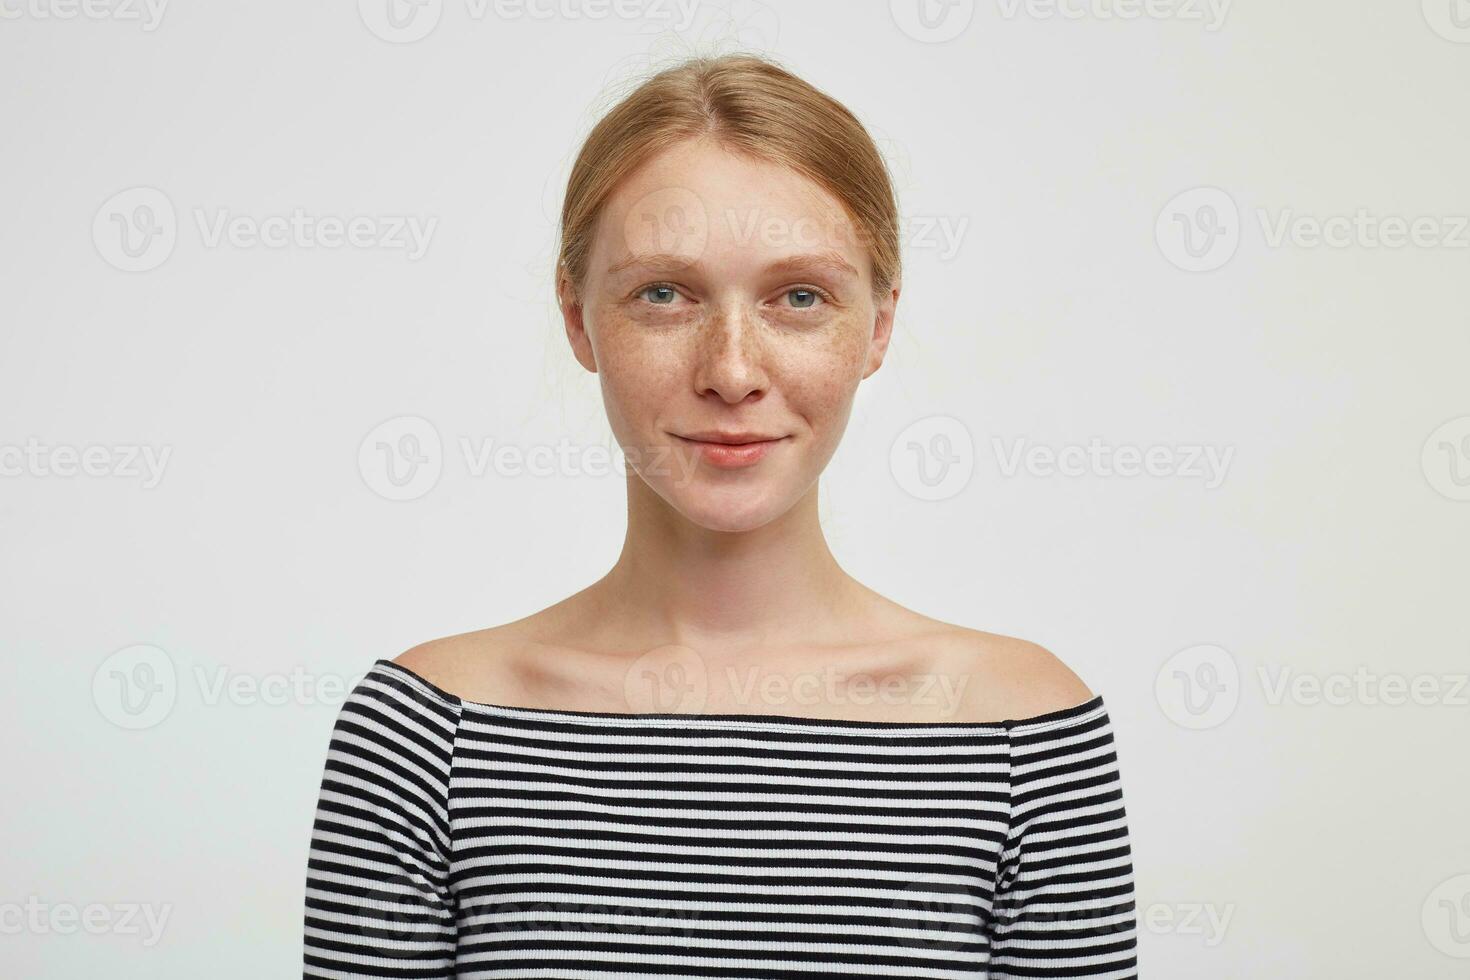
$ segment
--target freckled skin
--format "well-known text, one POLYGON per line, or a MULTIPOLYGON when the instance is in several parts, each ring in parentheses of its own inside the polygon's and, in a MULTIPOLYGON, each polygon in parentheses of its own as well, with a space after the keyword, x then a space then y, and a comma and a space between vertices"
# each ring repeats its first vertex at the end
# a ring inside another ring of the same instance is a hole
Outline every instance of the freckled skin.
POLYGON ((900 605, 848 576, 828 548, 818 515, 816 485, 843 433, 858 384, 880 366, 889 341, 898 286, 875 296, 868 252, 839 202, 813 182, 784 168, 740 157, 704 141, 670 147, 625 179, 604 205, 580 294, 563 282, 560 296, 568 338, 579 363, 598 374, 610 423, 628 458, 628 529, 618 561, 603 577, 571 596, 511 623, 423 643, 395 660, 441 687, 475 702, 598 711, 646 711, 650 684, 684 711, 782 713, 863 720, 978 721, 1027 717, 1080 703, 1091 692, 1065 664, 1037 644, 941 622, 900 605), (673 434, 736 429, 785 438, 752 466, 723 470, 700 458, 673 434), (841 678, 835 696, 797 703, 764 694, 761 678, 803 683, 830 669, 841 678), (910 696, 874 705, 852 677, 896 681, 910 696), (678 677, 647 658, 681 650, 678 677), (811 257, 828 251, 849 273, 814 264, 811 257))
POLYGON ((677 512, 701 527, 724 531, 754 530, 783 515, 811 490, 840 442, 857 386, 880 366, 890 338, 899 286, 875 298, 870 258, 840 201, 819 185, 788 168, 739 155, 708 141, 688 141, 663 151, 622 182, 604 205, 579 298, 563 289, 563 311, 568 337, 580 364, 599 375, 611 429, 643 482, 677 512), (787 437, 755 465, 733 470, 711 467, 672 433, 735 429, 787 437), (833 253, 851 267, 847 273, 811 264, 772 269, 773 262, 833 253), (658 265, 641 259, 657 253, 671 254, 680 261, 658 265))

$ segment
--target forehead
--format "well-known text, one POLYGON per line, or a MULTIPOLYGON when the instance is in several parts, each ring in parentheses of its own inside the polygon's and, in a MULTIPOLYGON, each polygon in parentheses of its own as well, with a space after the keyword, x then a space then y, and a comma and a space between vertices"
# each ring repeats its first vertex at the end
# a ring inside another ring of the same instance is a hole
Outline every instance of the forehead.
POLYGON ((682 254, 693 264, 710 255, 718 255, 722 268, 732 272, 742 256, 763 261, 817 253, 836 253, 866 277, 868 260, 857 229, 838 198, 816 182, 783 165, 752 158, 707 141, 685 141, 655 155, 621 182, 605 203, 596 234, 590 272, 595 274, 646 254, 682 254))

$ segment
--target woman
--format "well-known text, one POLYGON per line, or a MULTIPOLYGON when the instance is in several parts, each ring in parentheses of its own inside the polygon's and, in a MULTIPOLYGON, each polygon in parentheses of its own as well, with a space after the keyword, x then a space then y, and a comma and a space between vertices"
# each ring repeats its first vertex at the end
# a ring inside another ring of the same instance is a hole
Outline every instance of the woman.
POLYGON ((603 117, 583 146, 566 188, 557 289, 572 354, 599 377, 611 426, 628 459, 628 530, 620 559, 598 583, 511 624, 430 642, 374 665, 340 711, 326 764, 307 875, 306 976, 379 977, 1134 977, 1135 926, 1130 852, 1112 731, 1102 700, 1041 646, 932 620, 885 599, 844 573, 824 543, 816 485, 842 434, 858 384, 882 364, 900 291, 897 207, 882 159, 861 124, 841 105, 767 60, 734 56, 693 60, 654 76, 603 117))

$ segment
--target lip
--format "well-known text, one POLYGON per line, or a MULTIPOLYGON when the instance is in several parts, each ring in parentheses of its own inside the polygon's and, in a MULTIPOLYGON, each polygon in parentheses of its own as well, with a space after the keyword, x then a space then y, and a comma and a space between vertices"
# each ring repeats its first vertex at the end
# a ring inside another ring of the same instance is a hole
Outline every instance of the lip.
POLYGON ((712 430, 703 430, 685 434, 673 433, 678 437, 689 441, 733 445, 738 445, 761 442, 776 441, 781 437, 750 431, 712 430))
POLYGON ((708 430, 682 435, 670 432, 676 439, 691 446, 700 457, 713 466, 724 469, 735 469, 753 465, 766 456, 769 451, 787 437, 753 432, 708 430))

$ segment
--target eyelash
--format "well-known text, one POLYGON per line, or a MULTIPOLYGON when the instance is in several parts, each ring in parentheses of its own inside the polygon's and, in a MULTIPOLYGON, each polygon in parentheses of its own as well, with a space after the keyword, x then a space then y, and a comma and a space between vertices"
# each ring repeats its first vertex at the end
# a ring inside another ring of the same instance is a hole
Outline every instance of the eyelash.
MULTIPOLYGON (((782 294, 784 296, 797 291, 810 292, 816 295, 825 303, 829 303, 833 301, 832 295, 820 287, 804 284, 798 284, 787 288, 782 294)), ((668 289, 679 293, 679 289, 675 284, 664 282, 655 282, 643 286, 635 293, 635 297, 642 297, 644 293, 654 289, 668 289)), ((789 307, 794 310, 811 309, 814 307, 789 307)), ((659 304, 649 303, 650 306, 661 306, 669 304, 659 304)))

